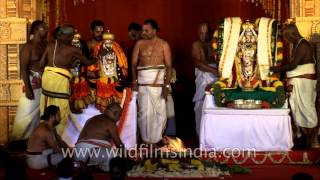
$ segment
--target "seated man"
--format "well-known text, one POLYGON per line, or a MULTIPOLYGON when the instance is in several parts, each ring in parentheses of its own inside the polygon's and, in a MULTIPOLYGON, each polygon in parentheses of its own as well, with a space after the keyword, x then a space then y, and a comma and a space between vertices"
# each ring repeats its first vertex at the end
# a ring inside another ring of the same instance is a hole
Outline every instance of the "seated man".
POLYGON ((55 166, 62 161, 63 157, 62 152, 60 154, 61 148, 68 148, 68 146, 61 138, 57 133, 55 128, 59 123, 61 119, 59 107, 52 105, 45 109, 45 113, 41 116, 41 120, 44 120, 33 132, 30 137, 28 143, 27 150, 26 155, 27 153, 27 164, 30 168, 35 169, 41 169, 46 168, 51 166, 55 166))
POLYGON ((84 152, 84 155, 80 154, 80 156, 76 155, 75 160, 81 161, 90 165, 96 165, 100 167, 104 171, 109 171, 109 161, 117 154, 112 152, 112 143, 114 143, 117 148, 124 147, 118 135, 118 130, 116 124, 120 117, 122 110, 119 104, 115 103, 111 103, 113 104, 108 105, 106 109, 103 114, 97 115, 89 119, 86 123, 79 137, 78 141, 74 147, 79 151, 84 152), (93 153, 87 153, 89 149, 93 153))

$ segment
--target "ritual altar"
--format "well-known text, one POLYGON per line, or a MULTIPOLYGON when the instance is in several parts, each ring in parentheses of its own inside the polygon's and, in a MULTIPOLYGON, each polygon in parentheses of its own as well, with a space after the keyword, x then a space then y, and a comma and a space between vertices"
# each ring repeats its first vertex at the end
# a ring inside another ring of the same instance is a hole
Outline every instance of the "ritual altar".
POLYGON ((263 109, 245 110, 247 109, 238 110, 222 107, 216 107, 213 101, 213 96, 207 93, 203 107, 201 124, 200 129, 200 148, 203 150, 214 151, 230 151, 234 150, 245 151, 289 151, 293 146, 291 126, 291 120, 289 114, 289 109, 285 106, 280 109, 263 109))
POLYGON ((213 47, 216 51, 219 74, 220 79, 208 85, 204 104, 202 110, 202 115, 200 133, 200 146, 203 150, 226 151, 240 150, 241 151, 288 151, 293 145, 291 128, 290 111, 286 104, 286 96, 283 83, 280 80, 279 75, 269 70, 273 67, 281 66, 282 62, 282 43, 279 37, 278 24, 274 19, 268 18, 259 18, 253 23, 248 20, 243 22, 240 18, 233 18, 225 18, 219 25, 214 34, 214 38, 213 47))

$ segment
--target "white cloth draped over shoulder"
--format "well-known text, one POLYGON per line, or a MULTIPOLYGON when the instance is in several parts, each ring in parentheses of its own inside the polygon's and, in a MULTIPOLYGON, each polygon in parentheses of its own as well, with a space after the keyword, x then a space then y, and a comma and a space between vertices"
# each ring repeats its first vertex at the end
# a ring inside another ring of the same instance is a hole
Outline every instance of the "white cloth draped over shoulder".
POLYGON ((162 87, 164 83, 165 73, 165 65, 158 65, 160 66, 148 67, 137 67, 138 75, 138 79, 137 77, 139 87, 138 88, 138 125, 140 130, 140 134, 143 141, 147 143, 156 143, 162 140, 162 135, 165 128, 167 120, 166 103, 165 99, 161 97, 162 87), (158 87, 154 86, 158 85, 158 87))
POLYGON ((221 76, 221 78, 230 78, 232 74, 232 69, 234 62, 238 45, 242 21, 239 17, 234 17, 232 18, 225 18, 224 23, 224 28, 223 37, 224 41, 223 46, 221 57, 219 63, 219 72, 221 76))
POLYGON ((270 72, 269 68, 273 66, 272 59, 272 50, 271 45, 272 37, 271 35, 272 31, 272 27, 274 20, 274 19, 267 18, 263 17, 264 18, 260 18, 259 25, 259 30, 257 46, 257 57, 260 75, 261 80, 266 80, 269 76, 270 72))
POLYGON ((298 127, 312 128, 316 127, 318 122, 317 114, 315 104, 317 94, 316 89, 317 80, 313 80, 304 78, 295 78, 295 76, 299 76, 305 74, 315 74, 315 64, 311 63, 310 64, 298 65, 298 67, 291 71, 287 71, 287 78, 289 78, 288 84, 293 85, 292 93, 291 91, 289 100, 291 108, 294 121, 298 127))

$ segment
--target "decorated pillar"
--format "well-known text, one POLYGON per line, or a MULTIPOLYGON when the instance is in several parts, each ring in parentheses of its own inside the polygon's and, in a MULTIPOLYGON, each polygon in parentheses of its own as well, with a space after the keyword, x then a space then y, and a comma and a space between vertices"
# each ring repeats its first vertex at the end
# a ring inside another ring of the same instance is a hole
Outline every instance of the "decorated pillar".
POLYGON ((17 108, 17 104, 22 92, 22 82, 20 75, 19 52, 21 48, 21 44, 24 44, 27 40, 27 24, 31 22, 42 15, 43 10, 40 10, 41 3, 44 4, 45 0, 0 0, 0 71, 0 144, 4 144, 8 142, 17 108))

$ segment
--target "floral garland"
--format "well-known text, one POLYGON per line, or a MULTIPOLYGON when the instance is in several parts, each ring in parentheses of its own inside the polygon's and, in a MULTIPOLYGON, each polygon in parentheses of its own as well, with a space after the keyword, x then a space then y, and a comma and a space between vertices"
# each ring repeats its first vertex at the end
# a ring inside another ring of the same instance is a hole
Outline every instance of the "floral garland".
POLYGON ((214 31, 213 38, 213 42, 212 46, 213 48, 216 53, 216 58, 218 65, 221 57, 223 45, 223 41, 224 25, 224 21, 222 20, 219 24, 217 29, 214 31))
MULTIPOLYGON (((276 80, 271 83, 271 87, 266 87, 271 89, 260 88, 257 89, 249 95, 244 92, 234 92, 234 97, 242 97, 239 99, 255 99, 255 97, 259 97, 259 100, 263 99, 268 103, 271 108, 279 108, 283 107, 286 98, 285 96, 285 92, 284 87, 281 81, 277 80, 276 80), (269 94, 274 94, 272 95, 269 94)), ((225 84, 219 81, 213 83, 208 86, 208 91, 212 93, 214 97, 214 101, 217 107, 224 107, 228 105, 231 101, 230 92, 227 92, 231 89, 224 89, 225 85, 225 84)))

